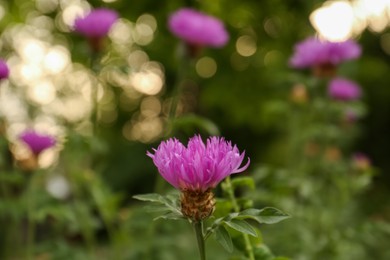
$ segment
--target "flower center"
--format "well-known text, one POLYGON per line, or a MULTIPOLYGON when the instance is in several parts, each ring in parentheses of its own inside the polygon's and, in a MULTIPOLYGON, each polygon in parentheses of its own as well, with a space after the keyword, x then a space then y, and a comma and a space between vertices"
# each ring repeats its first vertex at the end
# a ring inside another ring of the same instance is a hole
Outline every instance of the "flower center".
POLYGON ((319 65, 318 65, 313 68, 313 74, 318 77, 330 77, 328 78, 335 76, 337 68, 334 64, 330 63, 324 63, 319 65))
POLYGON ((210 188, 206 191, 196 190, 182 190, 181 199, 181 210, 184 216, 185 216, 196 222, 208 218, 212 213, 214 209, 215 204, 214 195, 210 188))

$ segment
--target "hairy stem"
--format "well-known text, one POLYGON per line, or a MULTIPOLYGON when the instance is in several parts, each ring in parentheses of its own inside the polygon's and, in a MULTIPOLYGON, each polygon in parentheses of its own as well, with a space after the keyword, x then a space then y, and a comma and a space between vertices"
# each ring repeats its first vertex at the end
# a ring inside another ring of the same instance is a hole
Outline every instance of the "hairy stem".
POLYGON ((196 221, 198 222, 193 222, 193 225, 195 232, 197 240, 198 247, 200 255, 200 259, 202 260, 206 260, 205 247, 205 243, 203 235, 203 222, 201 221, 196 221))

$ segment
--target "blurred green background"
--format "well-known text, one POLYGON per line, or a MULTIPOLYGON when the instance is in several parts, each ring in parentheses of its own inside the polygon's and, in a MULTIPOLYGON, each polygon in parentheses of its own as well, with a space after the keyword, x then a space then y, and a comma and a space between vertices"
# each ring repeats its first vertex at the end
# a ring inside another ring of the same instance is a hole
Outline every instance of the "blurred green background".
MULTIPOLYGON (((230 35, 229 43, 222 49, 204 49, 200 56, 193 60, 187 75, 178 109, 179 118, 171 134, 184 139, 198 132, 204 135, 219 134, 231 140, 251 158, 252 164, 248 171, 257 181, 257 187, 255 203, 260 206, 277 206, 283 210, 283 196, 295 178, 273 172, 287 168, 290 156, 286 143, 291 130, 288 123, 292 116, 290 100, 292 87, 310 77, 310 71, 296 71, 288 66, 288 59, 292 54, 295 43, 318 33, 330 39, 354 38, 362 46, 362 57, 341 67, 339 73, 358 82, 363 90, 362 104, 366 111, 358 123, 357 131, 348 149, 348 153, 361 152, 368 156, 374 173, 371 184, 352 196, 364 219, 375 219, 387 224, 379 229, 387 231, 374 236, 375 228, 369 226, 358 244, 366 249, 366 254, 386 248, 382 243, 389 238, 390 197, 390 73, 390 33, 389 29, 390 5, 384 1, 254 1, 230 1, 226 0, 206 1, 157 1, 153 0, 135 1, 116 0, 94 1, 72 0, 15 0, 0 2, 0 56, 6 60, 11 69, 11 78, 1 84, 0 113, 7 126, 6 135, 13 143, 18 132, 25 127, 31 125, 64 138, 62 147, 43 158, 40 164, 57 175, 73 169, 88 175, 82 167, 86 161, 91 161, 95 172, 100 173, 97 188, 103 197, 112 192, 113 212, 132 216, 124 229, 130 237, 127 259, 189 259, 182 253, 196 249, 189 247, 192 237, 183 239, 187 231, 184 223, 180 233, 175 232, 175 224, 155 224, 159 237, 172 236, 172 241, 140 243, 137 237, 152 221, 150 216, 145 219, 139 204, 132 199, 131 195, 156 191, 167 192, 171 187, 160 183, 158 174, 146 152, 156 146, 165 136, 166 118, 174 90, 181 44, 167 29, 167 20, 170 13, 184 6, 191 6, 223 20, 230 35), (74 18, 90 8, 103 6, 117 10, 121 18, 110 33, 106 51, 101 60, 98 81, 88 69, 90 57, 87 41, 70 30, 74 18), (84 142, 83 136, 90 136, 92 127, 90 120, 91 103, 89 98, 92 87, 99 87, 98 137, 84 142), (180 256, 171 254, 176 243, 181 243, 180 256), (88 153, 95 154, 91 160, 88 153)), ((292 244, 295 237, 286 237, 281 241, 273 241, 272 236, 283 239, 283 229, 277 225, 264 231, 264 240, 276 255, 284 255, 293 259, 357 259, 323 255, 312 258, 310 254, 278 244, 292 244)), ((219 246, 212 246, 212 253, 223 259, 227 257, 219 246)), ((78 259, 75 255, 66 253, 61 256, 39 259, 78 259)), ((388 249, 373 259, 383 259, 390 255, 388 249)), ((294 216, 294 204, 285 211, 294 216)), ((107 238, 106 230, 101 230, 100 237, 107 238)), ((54 251, 61 252, 61 244, 57 244, 54 251)), ((77 248, 80 237, 73 238, 77 248)), ((151 238, 146 234, 142 234, 145 241, 151 238)), ((45 241, 44 234, 40 241, 45 241)))

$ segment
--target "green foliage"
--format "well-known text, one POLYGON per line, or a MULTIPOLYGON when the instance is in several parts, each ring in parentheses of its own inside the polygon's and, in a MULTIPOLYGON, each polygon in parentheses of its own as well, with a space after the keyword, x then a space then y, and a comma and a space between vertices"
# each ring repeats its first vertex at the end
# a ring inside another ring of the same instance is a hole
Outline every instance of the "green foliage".
POLYGON ((204 135, 222 135, 244 148, 252 161, 248 173, 236 175, 216 189, 216 208, 212 218, 206 221, 205 238, 215 237, 207 241, 207 255, 212 260, 249 259, 247 245, 251 246, 255 259, 268 260, 286 260, 282 255, 297 259, 390 259, 388 243, 390 214, 388 208, 390 163, 388 159, 389 135, 390 94, 387 56, 389 35, 388 28, 378 34, 367 30, 357 37, 364 55, 358 60, 343 64, 338 69, 338 75, 355 79, 362 86, 363 98, 355 102, 334 102, 326 96, 327 79, 314 77, 309 70, 297 72, 287 66, 294 44, 315 32, 307 17, 324 1, 105 1, 104 6, 118 11, 122 18, 116 32, 111 34, 101 55, 92 58, 88 43, 82 36, 73 33, 68 23, 74 9, 103 6, 102 1, 77 1, 81 4, 67 1, 0 1, 0 55, 11 65, 11 78, 1 81, 0 144, 0 259, 135 259, 139 260, 198 259, 192 232, 185 221, 151 221, 154 220, 182 220, 178 193, 163 196, 152 192, 166 193, 168 189, 145 153, 161 140, 173 135, 182 139, 197 133, 204 135), (178 8, 189 5, 216 16, 225 22, 231 38, 228 45, 220 49, 203 49, 198 56, 182 66, 183 45, 171 34, 166 26, 169 14, 178 8), (58 145, 55 150, 39 158, 40 170, 31 168, 32 157, 19 148, 18 134, 22 127, 36 127, 59 134, 58 145), (134 76, 145 72, 157 72, 162 85, 161 91, 155 94, 142 93, 134 88, 134 76), (215 63, 215 74, 207 78, 198 74, 201 59, 206 57, 215 63), (169 108, 176 94, 175 86, 182 84, 176 118, 168 118, 169 108), (60 176, 68 191, 59 197, 54 191, 60 191, 63 186, 53 186, 52 176, 60 176), (253 56, 240 55, 240 40, 246 39, 243 48, 254 48, 253 56), (306 99, 295 100, 293 94, 296 86, 304 88, 306 99), (356 162, 352 157, 357 150, 368 154, 367 161, 356 162), (99 95, 98 107, 95 112, 89 95, 95 89, 99 95), (346 111, 353 111, 357 120, 351 123, 344 116, 346 111), (151 203, 147 207, 131 198, 151 203), (89 117, 96 112, 98 116, 96 122, 89 117), (64 60, 63 70, 54 71, 64 60))
MULTIPOLYGON (((231 253, 233 252, 234 244, 231 236, 228 230, 234 231, 237 240, 237 234, 245 234, 254 237, 259 237, 260 233, 256 228, 246 220, 252 220, 260 224, 275 224, 290 217, 289 215, 275 208, 267 207, 263 209, 248 208, 240 212, 236 212, 230 213, 223 217, 217 218, 211 221, 207 221, 208 225, 205 229, 205 233, 203 235, 204 240, 214 234, 214 238, 219 242, 224 249, 231 253)), ((153 220, 163 219, 176 220, 185 219, 181 212, 178 194, 170 194, 165 196, 154 193, 152 194, 145 194, 132 196, 135 199, 151 203, 152 204, 144 208, 147 212, 160 214, 153 220)), ((254 182, 248 181, 248 178, 242 178, 238 183, 242 184, 240 186, 244 183, 251 185, 254 182)), ((264 255, 263 249, 256 247, 255 252, 258 252, 255 254, 264 255)), ((255 259, 268 259, 261 256, 255 259)), ((269 252, 269 256, 273 256, 270 251, 269 252)))
POLYGON ((170 219, 174 220, 183 219, 184 217, 182 214, 180 209, 179 198, 177 194, 172 194, 164 196, 157 194, 144 194, 140 195, 136 195, 132 197, 138 200, 152 202, 156 203, 158 205, 152 205, 146 208, 147 211, 152 212, 158 212, 163 214, 153 219, 155 220, 162 219, 170 219))
POLYGON ((218 226, 215 230, 215 238, 230 254, 233 250, 233 245, 232 240, 230 235, 226 229, 223 225, 218 225, 218 226))
POLYGON ((255 230, 249 223, 244 220, 241 220, 237 218, 234 218, 228 221, 224 221, 224 225, 225 224, 231 228, 239 232, 253 236, 257 236, 256 228, 255 230))

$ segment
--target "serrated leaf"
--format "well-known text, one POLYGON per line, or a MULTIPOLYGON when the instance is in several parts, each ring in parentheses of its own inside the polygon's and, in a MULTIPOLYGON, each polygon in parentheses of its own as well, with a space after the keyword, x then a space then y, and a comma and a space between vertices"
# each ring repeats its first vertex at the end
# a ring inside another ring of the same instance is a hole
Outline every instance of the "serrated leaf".
POLYGON ((182 219, 184 218, 182 214, 179 214, 175 212, 167 212, 166 214, 162 215, 159 216, 153 219, 154 221, 160 219, 164 219, 177 220, 182 219))
POLYGON ((255 183, 252 177, 236 177, 231 180, 231 183, 234 189, 237 187, 242 186, 246 186, 250 188, 251 189, 255 189, 255 183))
POLYGON ((229 233, 228 232, 225 227, 219 225, 215 232, 215 238, 230 254, 233 250, 233 245, 232 240, 229 233))
POLYGON ((162 199, 164 200, 163 203, 168 206, 172 208, 177 208, 175 209, 179 208, 179 204, 178 195, 173 195, 171 194, 164 197, 163 195, 162 199))
POLYGON ((290 218, 290 215, 287 214, 278 209, 270 207, 265 207, 267 208, 259 209, 248 209, 243 211, 239 213, 237 217, 234 218, 239 219, 252 219, 256 221, 261 224, 273 224, 281 221, 285 219, 290 218))
POLYGON ((138 200, 145 201, 155 202, 164 203, 164 199, 163 196, 160 195, 155 193, 149 193, 151 194, 146 194, 134 195, 133 198, 138 200))
POLYGON ((231 219, 233 220, 223 222, 226 224, 226 225, 242 233, 248 234, 253 236, 256 237, 257 237, 257 233, 255 229, 248 223, 244 220, 236 219, 231 219))
POLYGON ((144 210, 151 213, 156 212, 165 212, 170 211, 170 207, 169 209, 166 205, 161 205, 151 204, 153 205, 148 205, 142 208, 146 209, 144 210))
MULTIPOLYGON (((134 195, 133 198, 143 201, 158 203, 158 205, 152 205, 147 207, 148 212, 153 211, 165 211, 167 215, 171 213, 181 217, 182 217, 180 206, 178 202, 178 195, 174 195, 170 194, 171 195, 163 196, 158 194, 153 193, 151 194, 134 195)), ((163 215, 159 217, 156 218, 168 218, 163 215)), ((171 219, 173 218, 172 216, 171 219)))

